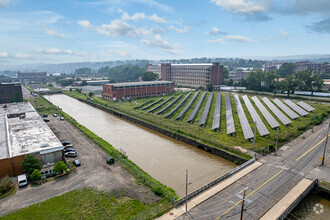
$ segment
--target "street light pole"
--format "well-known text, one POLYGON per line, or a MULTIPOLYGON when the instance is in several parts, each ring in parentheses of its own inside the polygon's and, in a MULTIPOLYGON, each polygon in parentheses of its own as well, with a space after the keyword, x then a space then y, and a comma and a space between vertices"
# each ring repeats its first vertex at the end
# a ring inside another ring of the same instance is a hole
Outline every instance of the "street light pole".
POLYGON ((330 128, 330 124, 329 122, 328 129, 328 130, 326 134, 326 140, 325 144, 324 151, 322 159, 322 161, 321 165, 325 165, 324 164, 326 153, 327 146, 329 133, 330 128))

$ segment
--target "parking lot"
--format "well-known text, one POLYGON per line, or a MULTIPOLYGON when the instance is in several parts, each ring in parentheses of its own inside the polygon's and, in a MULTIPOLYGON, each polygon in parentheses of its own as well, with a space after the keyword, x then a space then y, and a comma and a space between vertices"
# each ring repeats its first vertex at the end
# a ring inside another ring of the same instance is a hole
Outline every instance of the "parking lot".
POLYGON ((54 117, 50 114, 47 119, 51 120, 47 124, 55 134, 61 142, 64 141, 68 141, 72 143, 77 153, 77 158, 66 158, 69 160, 73 160, 77 159, 81 162, 81 166, 77 168, 77 172, 53 181, 52 182, 48 182, 40 186, 31 187, 31 184, 27 187, 18 189, 16 194, 0 200, 0 216, 6 214, 15 210, 20 209, 72 190, 84 187, 96 187, 100 190, 109 191, 125 190, 126 195, 148 203, 157 201, 159 199, 149 188, 136 184, 135 179, 130 175, 117 163, 110 165, 106 164, 106 159, 107 155, 97 146, 75 129, 72 125, 65 121, 61 121, 59 117, 54 117))

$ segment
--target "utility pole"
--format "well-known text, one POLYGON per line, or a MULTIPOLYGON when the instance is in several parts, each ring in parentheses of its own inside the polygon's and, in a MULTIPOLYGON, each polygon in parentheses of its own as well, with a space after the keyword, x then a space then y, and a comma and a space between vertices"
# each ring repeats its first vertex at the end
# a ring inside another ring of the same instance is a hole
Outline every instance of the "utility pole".
POLYGON ((186 190, 185 205, 185 212, 187 212, 187 208, 188 194, 188 170, 186 170, 186 190))
POLYGON ((277 156, 278 146, 278 126, 277 128, 276 139, 275 152, 275 156, 277 156))
POLYGON ((325 144, 324 151, 322 159, 322 161, 321 165, 324 165, 325 158, 326 156, 326 152, 328 139, 330 127, 330 123, 329 122, 328 129, 328 130, 326 134, 326 140, 325 144))
POLYGON ((244 190, 242 201, 241 213, 240 220, 244 220, 243 219, 244 205, 245 199, 246 190, 244 190))
POLYGON ((254 121, 254 132, 253 145, 253 149, 255 149, 255 145, 256 135, 256 123, 258 122, 254 121))

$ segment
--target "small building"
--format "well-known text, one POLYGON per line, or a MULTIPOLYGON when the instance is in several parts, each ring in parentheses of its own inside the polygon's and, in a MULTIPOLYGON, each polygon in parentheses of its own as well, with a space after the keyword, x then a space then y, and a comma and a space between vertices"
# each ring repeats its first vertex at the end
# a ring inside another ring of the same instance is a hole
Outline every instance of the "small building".
POLYGON ((108 84, 109 82, 109 80, 90 80, 92 81, 87 81, 87 84, 90 85, 99 85, 108 84))
POLYGON ((0 104, 14 102, 19 102, 23 101, 23 98, 21 84, 17 83, 3 83, 1 84, 0 85, 0 104))
POLYGON ((46 164, 53 163, 63 159, 63 152, 62 154, 63 147, 61 143, 40 116, 35 110, 30 103, 26 102, 16 103, 0 104, 0 177, 9 176, 16 176, 24 173, 23 169, 20 165, 26 155, 30 154, 38 158, 42 166, 46 164))
POLYGON ((103 89, 102 96, 104 99, 111 100, 119 99, 134 98, 138 98, 155 96, 159 96, 168 94, 174 91, 174 83, 170 81, 151 81, 147 82, 139 82, 125 83, 107 84, 103 85, 103 89))

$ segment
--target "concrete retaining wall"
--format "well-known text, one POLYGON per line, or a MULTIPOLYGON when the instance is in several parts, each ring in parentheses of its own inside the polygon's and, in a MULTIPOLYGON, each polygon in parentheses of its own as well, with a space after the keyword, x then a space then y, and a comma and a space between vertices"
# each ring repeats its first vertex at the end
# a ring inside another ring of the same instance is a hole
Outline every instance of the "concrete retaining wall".
POLYGON ((93 106, 102 110, 113 114, 117 116, 138 124, 155 131, 178 140, 195 147, 216 155, 235 163, 240 164, 244 164, 247 160, 238 156, 222 150, 203 143, 197 141, 191 138, 186 137, 184 136, 170 131, 156 126, 142 120, 137 119, 133 117, 127 115, 105 107, 101 105, 82 99, 77 99, 80 101, 93 106))

